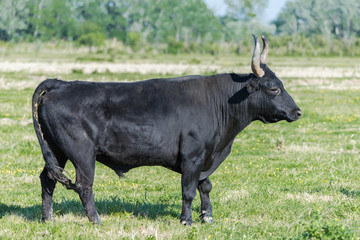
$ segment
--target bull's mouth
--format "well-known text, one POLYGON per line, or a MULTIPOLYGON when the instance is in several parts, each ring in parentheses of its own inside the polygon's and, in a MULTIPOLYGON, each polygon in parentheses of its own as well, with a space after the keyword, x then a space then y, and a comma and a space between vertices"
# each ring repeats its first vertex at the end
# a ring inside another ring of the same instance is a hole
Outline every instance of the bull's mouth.
POLYGON ((283 119, 271 117, 266 118, 262 116, 260 116, 258 120, 259 120, 265 124, 279 122, 277 121, 286 120, 284 119, 283 119))
POLYGON ((290 122, 294 122, 294 121, 298 120, 298 118, 294 118, 291 117, 287 118, 285 120, 290 123, 290 122))
POLYGON ((288 122, 293 122, 299 119, 302 115, 302 113, 300 109, 296 109, 288 113, 283 112, 282 116, 275 116, 277 117, 271 116, 269 117, 259 116, 259 119, 257 119, 261 121, 265 124, 270 123, 274 123, 280 121, 285 120, 288 122))

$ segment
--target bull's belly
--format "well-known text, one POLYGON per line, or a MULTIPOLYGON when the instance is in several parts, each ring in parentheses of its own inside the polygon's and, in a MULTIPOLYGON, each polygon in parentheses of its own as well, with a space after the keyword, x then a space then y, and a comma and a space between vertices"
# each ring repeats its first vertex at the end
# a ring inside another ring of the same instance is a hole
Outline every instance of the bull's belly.
POLYGON ((119 166, 122 166, 132 168, 143 166, 162 166, 168 168, 174 168, 177 164, 177 153, 170 151, 160 151, 160 149, 156 149, 150 150, 145 151, 140 149, 134 149, 131 151, 122 149, 122 151, 107 151, 99 154, 97 158, 101 158, 103 161, 107 161, 119 166))

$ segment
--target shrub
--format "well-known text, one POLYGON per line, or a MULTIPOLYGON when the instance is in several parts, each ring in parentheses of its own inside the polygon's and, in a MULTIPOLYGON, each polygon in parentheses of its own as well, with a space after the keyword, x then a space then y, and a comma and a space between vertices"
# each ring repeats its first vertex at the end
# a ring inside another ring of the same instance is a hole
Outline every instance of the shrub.
POLYGON ((140 42, 141 38, 141 34, 137 32, 129 32, 128 35, 127 41, 127 45, 131 47, 130 48, 134 51, 138 51, 139 49, 140 42))
POLYGON ((179 41, 178 41, 173 37, 169 37, 168 42, 168 46, 167 50, 169 54, 176 54, 181 53, 184 47, 184 46, 183 42, 179 41))
POLYGON ((318 220, 317 221, 313 221, 310 225, 306 226, 305 225, 305 230, 300 237, 300 239, 350 239, 353 235, 353 231, 352 231, 347 227, 345 225, 341 225, 337 222, 334 220, 332 221, 322 222, 318 220))
POLYGON ((99 32, 95 32, 93 33, 87 33, 80 36, 76 41, 79 45, 83 45, 91 47, 96 46, 103 46, 105 43, 105 35, 99 32))

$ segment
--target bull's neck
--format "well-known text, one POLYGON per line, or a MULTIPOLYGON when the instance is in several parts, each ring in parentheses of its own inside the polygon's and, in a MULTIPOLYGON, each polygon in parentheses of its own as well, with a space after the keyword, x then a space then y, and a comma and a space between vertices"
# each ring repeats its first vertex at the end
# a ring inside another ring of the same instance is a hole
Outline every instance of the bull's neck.
POLYGON ((248 99, 247 84, 250 80, 253 74, 244 74, 240 75, 236 74, 225 74, 217 81, 221 83, 218 87, 219 97, 222 99, 218 101, 218 107, 217 111, 218 121, 222 130, 226 137, 226 138, 233 139, 247 126, 253 121, 255 116, 252 116, 251 112, 248 108, 248 99))

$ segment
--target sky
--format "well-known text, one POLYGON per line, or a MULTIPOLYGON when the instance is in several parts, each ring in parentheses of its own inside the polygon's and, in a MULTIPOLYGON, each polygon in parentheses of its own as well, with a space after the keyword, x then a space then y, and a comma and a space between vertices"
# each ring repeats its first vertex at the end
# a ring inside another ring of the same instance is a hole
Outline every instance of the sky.
MULTIPOLYGON (((262 19, 265 21, 262 23, 269 23, 276 18, 277 15, 288 0, 269 0, 268 2, 268 6, 265 11, 262 19)), ((205 1, 210 8, 211 9, 215 10, 215 13, 220 16, 225 14, 226 10, 226 5, 223 0, 205 0, 205 1)))

